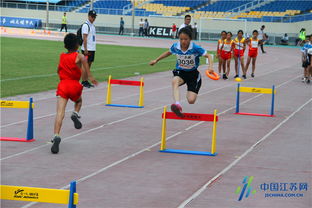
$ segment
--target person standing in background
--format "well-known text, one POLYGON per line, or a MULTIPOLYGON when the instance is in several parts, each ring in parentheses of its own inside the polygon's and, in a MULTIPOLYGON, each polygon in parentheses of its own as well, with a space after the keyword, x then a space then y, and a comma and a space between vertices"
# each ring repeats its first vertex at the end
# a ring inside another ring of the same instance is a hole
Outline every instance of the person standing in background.
POLYGON ((62 28, 65 28, 65 32, 67 32, 67 17, 65 12, 62 18, 62 23, 61 27, 60 32, 64 29, 62 28))
POLYGON ((124 33, 124 25, 125 23, 122 16, 120 19, 120 24, 119 35, 123 35, 124 33))
MULTIPOLYGON (((83 42, 81 47, 81 51, 84 55, 88 61, 89 68, 90 70, 87 70, 89 76, 89 74, 91 69, 91 66, 94 61, 95 57, 96 45, 96 29, 93 23, 94 23, 95 20, 97 15, 95 11, 94 10, 90 10, 88 14, 88 19, 82 26, 81 33, 83 42)), ((86 80, 82 80, 82 85, 87 88, 94 87, 94 85, 93 85, 86 80)))
POLYGON ((191 21, 191 16, 189 15, 185 15, 184 22, 179 28, 178 33, 179 31, 180 30, 185 27, 190 26, 192 25, 190 25, 191 21))
POLYGON ((288 45, 288 42, 289 38, 286 32, 283 37, 281 39, 281 44, 284 45, 288 45))
POLYGON ((144 36, 147 36, 148 34, 149 23, 147 19, 145 19, 143 28, 144 30, 144 36))
POLYGON ((175 39, 177 34, 177 25, 176 27, 175 23, 173 23, 172 28, 172 38, 175 39))
POLYGON ((141 21, 139 23, 139 36, 143 36, 144 30, 143 28, 145 23, 141 17, 141 21))
POLYGON ((303 42, 303 45, 306 39, 306 30, 307 29, 303 28, 299 31, 299 35, 297 39, 296 40, 296 45, 302 45, 303 42))
POLYGON ((260 46, 262 53, 266 53, 264 50, 263 46, 265 42, 266 38, 266 34, 264 33, 265 25, 262 25, 259 31, 258 35, 258 39, 261 40, 262 44, 260 46))

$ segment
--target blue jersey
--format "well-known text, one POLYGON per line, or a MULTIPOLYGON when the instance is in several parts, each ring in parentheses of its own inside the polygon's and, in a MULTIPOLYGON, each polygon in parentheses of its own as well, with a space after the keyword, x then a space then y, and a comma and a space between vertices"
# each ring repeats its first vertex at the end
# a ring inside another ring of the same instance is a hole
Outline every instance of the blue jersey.
POLYGON ((309 48, 311 51, 312 47, 312 43, 310 42, 308 42, 305 44, 304 45, 301 49, 301 52, 305 54, 303 55, 307 55, 308 53, 309 48))
POLYGON ((177 58, 176 67, 177 70, 190 71, 197 70, 197 69, 199 66, 200 60, 200 56, 202 56, 206 54, 207 52, 201 46, 194 44, 196 43, 191 42, 189 48, 188 47, 187 51, 182 51, 181 47, 180 42, 177 42, 172 45, 170 49, 169 49, 172 54, 176 55, 177 58))

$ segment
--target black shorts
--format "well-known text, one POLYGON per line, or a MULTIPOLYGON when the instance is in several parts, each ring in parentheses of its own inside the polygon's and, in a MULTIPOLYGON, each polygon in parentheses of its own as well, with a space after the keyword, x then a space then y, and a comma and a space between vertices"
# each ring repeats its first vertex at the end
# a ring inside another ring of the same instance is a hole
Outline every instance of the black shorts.
POLYGON ((173 71, 173 75, 175 76, 179 76, 184 82, 182 85, 186 84, 187 86, 187 91, 190 91, 196 93, 197 95, 199 91, 201 86, 201 76, 198 70, 188 71, 186 71, 174 69, 173 71))
MULTIPOLYGON (((95 51, 88 51, 88 62, 94 62, 95 56, 95 51)), ((83 55, 84 53, 83 49, 82 51, 81 51, 83 55)))
POLYGON ((305 68, 306 68, 311 64, 312 60, 312 55, 308 54, 305 61, 302 63, 302 67, 305 68))

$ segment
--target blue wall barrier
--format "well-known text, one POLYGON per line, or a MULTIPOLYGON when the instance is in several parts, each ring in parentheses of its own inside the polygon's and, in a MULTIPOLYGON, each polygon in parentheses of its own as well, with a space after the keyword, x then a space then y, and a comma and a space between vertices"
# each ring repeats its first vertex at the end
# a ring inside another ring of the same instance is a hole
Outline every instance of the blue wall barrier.
POLYGON ((10 17, 9 17, 1 16, 1 21, 0 26, 11 27, 29 28, 40 28, 42 27, 42 23, 41 19, 22 18, 10 17))

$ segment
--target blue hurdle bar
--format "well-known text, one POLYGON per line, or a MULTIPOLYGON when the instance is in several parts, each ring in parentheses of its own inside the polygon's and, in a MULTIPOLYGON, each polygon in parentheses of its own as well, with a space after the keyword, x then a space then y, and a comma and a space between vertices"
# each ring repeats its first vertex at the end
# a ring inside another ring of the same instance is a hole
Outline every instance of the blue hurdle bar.
POLYGON ((164 150, 159 150, 159 152, 170 153, 185 154, 195 155, 210 156, 216 156, 217 154, 218 153, 211 154, 213 153, 201 151, 191 151, 187 150, 171 149, 166 149, 164 150))
POLYGON ((115 104, 106 104, 106 106, 116 107, 120 107, 135 108, 144 108, 144 106, 130 105, 115 104))

